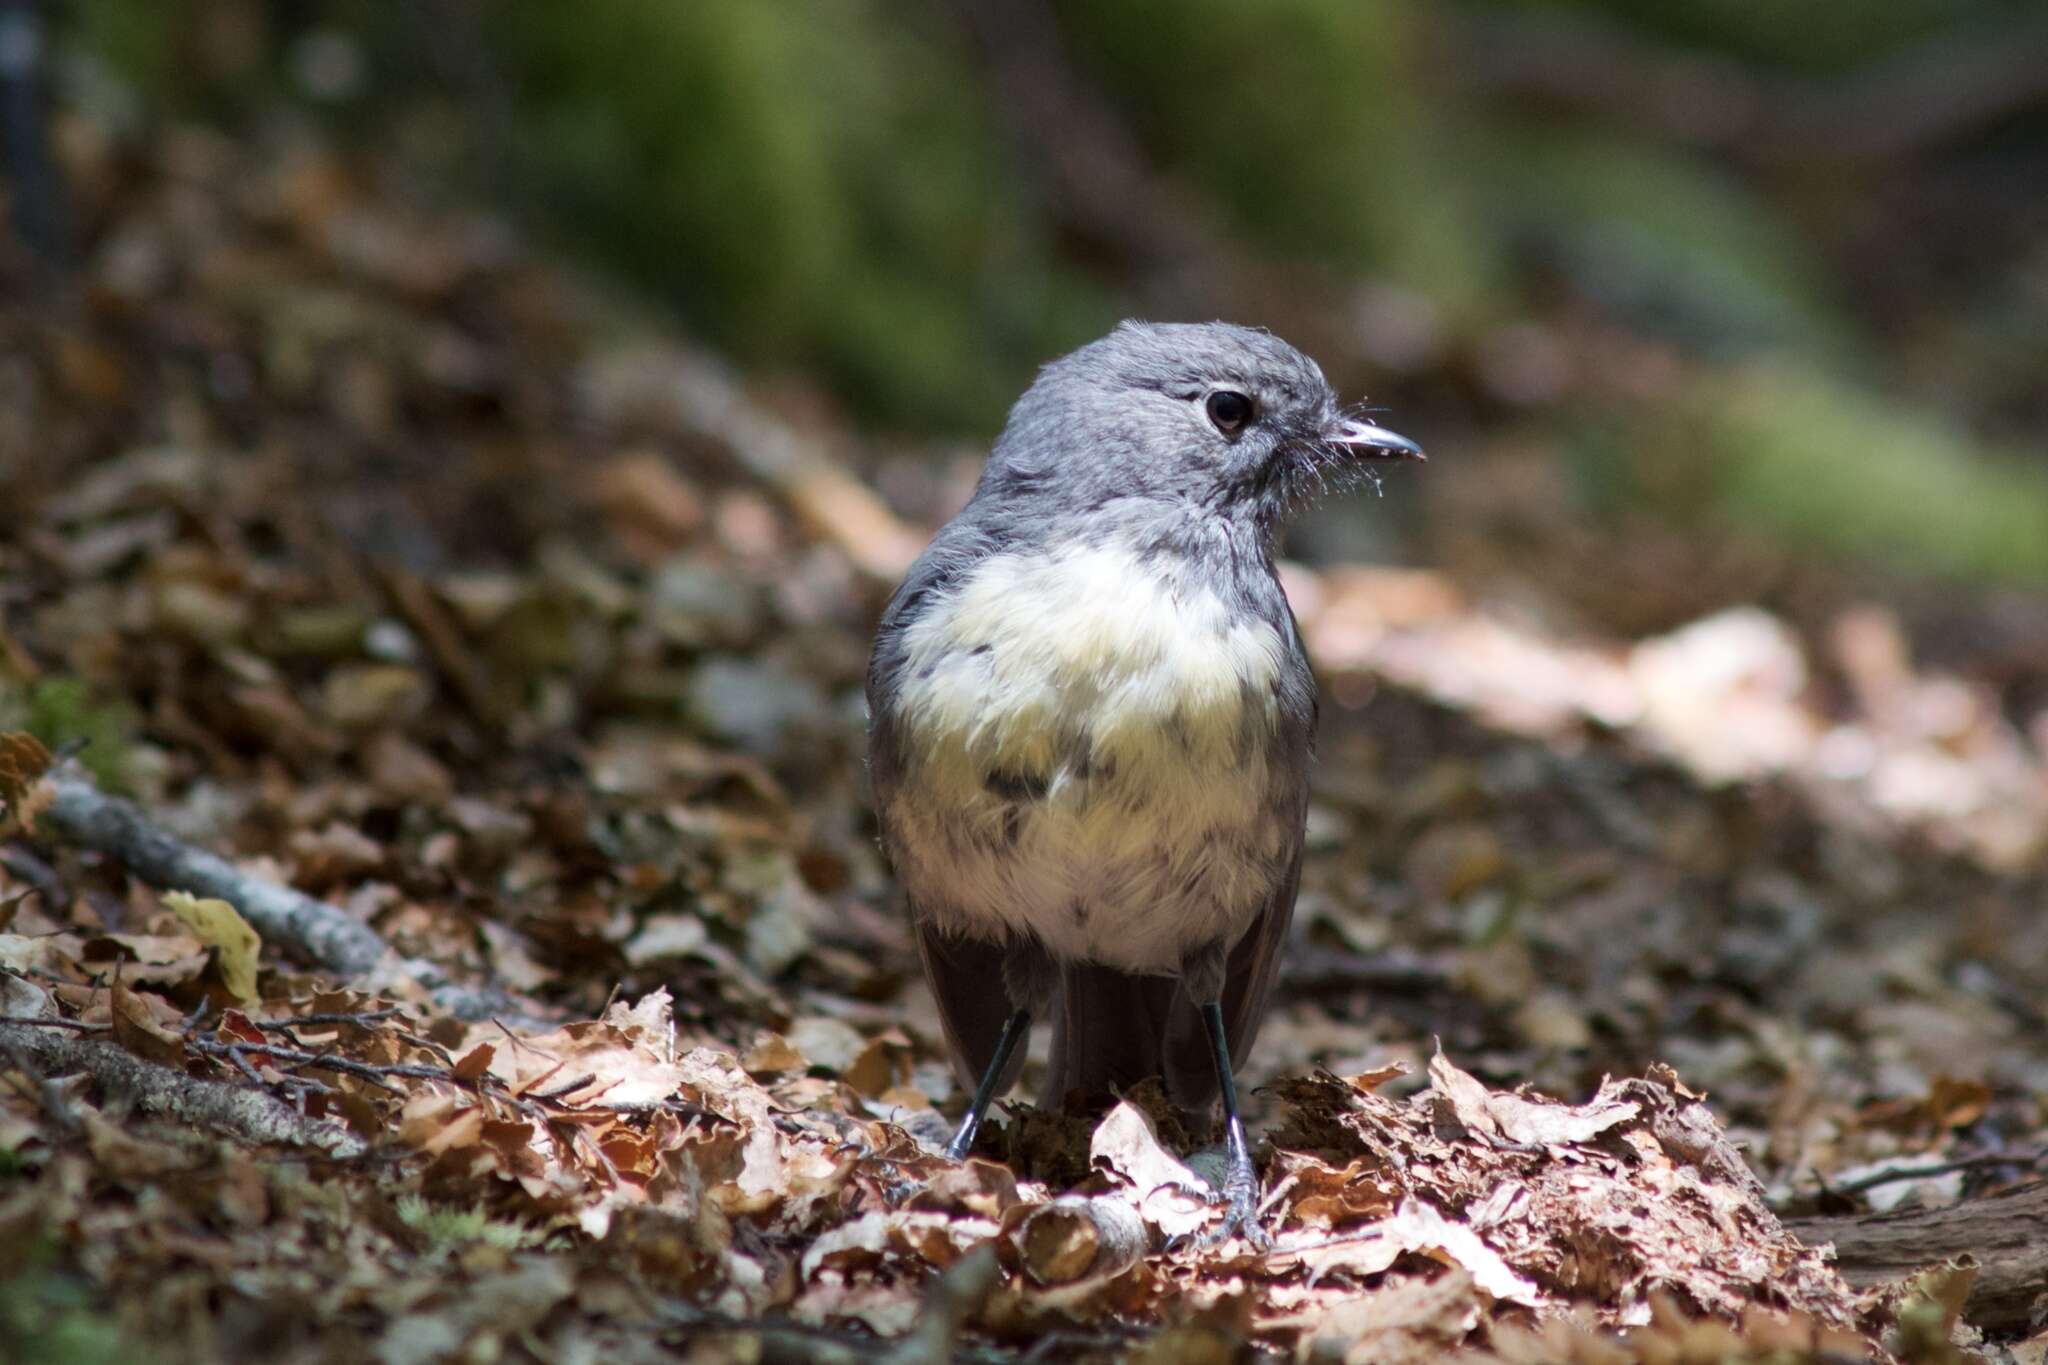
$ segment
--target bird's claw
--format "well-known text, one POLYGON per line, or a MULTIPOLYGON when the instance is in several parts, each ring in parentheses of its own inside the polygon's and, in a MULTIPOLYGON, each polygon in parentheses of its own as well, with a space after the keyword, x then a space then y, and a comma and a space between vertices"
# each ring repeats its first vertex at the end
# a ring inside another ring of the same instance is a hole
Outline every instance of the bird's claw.
POLYGON ((1205 1249, 1219 1245, 1235 1237, 1241 1237, 1255 1250, 1263 1252, 1272 1249, 1273 1239, 1258 1220, 1261 1189, 1257 1172, 1247 1153, 1232 1152, 1221 1189, 1211 1186, 1207 1193, 1211 1202, 1223 1208, 1223 1218, 1205 1233, 1190 1243, 1192 1247, 1205 1249))
POLYGON ((1234 1163, 1225 1183, 1220 1202, 1226 1207, 1224 1217, 1217 1231, 1217 1240, 1222 1241, 1234 1236, 1241 1237, 1257 1251, 1266 1251, 1272 1248, 1272 1238, 1258 1220, 1261 1189, 1255 1169, 1247 1159, 1241 1166, 1234 1163))

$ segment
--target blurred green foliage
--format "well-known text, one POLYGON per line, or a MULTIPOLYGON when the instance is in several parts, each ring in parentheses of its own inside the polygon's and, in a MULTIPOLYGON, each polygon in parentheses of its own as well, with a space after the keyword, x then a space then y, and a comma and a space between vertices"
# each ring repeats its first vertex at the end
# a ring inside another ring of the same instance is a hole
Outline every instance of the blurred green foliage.
POLYGON ((1567 277, 1573 287, 1646 334, 1673 339, 1713 355, 1739 354, 1764 348, 1796 350, 1821 359, 1846 359, 1857 349, 1853 334, 1826 285, 1825 265, 1766 199, 1737 178, 1697 156, 1605 131, 1502 132, 1487 144, 1477 179, 1483 185, 1497 253, 1518 253, 1567 277))
POLYGON ((1920 407, 1901 404, 1814 370, 1777 366, 1740 369, 1701 383, 1681 406, 1643 433, 1645 456, 1681 434, 1717 469, 1723 511, 1754 527, 1778 531, 1813 549, 1846 553, 1873 562, 1918 565, 1937 572, 1993 578, 2048 578, 2048 485, 2038 468, 1984 449, 1950 422, 1920 407))
POLYGON ((101 696, 84 680, 69 677, 47 678, 25 683, 0 675, 0 731, 26 730, 54 753, 76 747, 78 759, 103 787, 120 793, 130 789, 128 756, 136 722, 133 712, 121 703, 101 696))
POLYGON ((1515 8, 1573 11, 1598 19, 1620 20, 1629 27, 1722 55, 1790 69, 1819 70, 1837 69, 1894 52, 1900 45, 1977 21, 2021 14, 2032 0, 1887 0, 1881 4, 1841 4, 1831 0, 1690 0, 1678 5, 1664 0, 1515 0, 1515 8))
MULTIPOLYGON (((1244 261, 1307 264, 1341 333, 1349 279, 1389 282, 1428 302, 1436 369, 1404 381, 1476 429, 1604 430, 1576 449, 1593 508, 1643 496, 1677 521, 1728 519, 1900 567, 2003 576, 2040 574, 2048 477, 2013 435, 2048 406, 2037 360, 2048 325, 2047 257, 1981 260, 1937 239, 1973 234, 1985 186, 2015 183, 1998 157, 2041 174, 2048 129, 2014 120, 1985 129, 1978 165, 1930 157, 1892 167, 1773 161, 1783 149, 1706 146, 1630 103, 1502 97, 1459 57, 1475 30, 1513 44, 1529 27, 1611 62, 1637 51, 1648 69, 1709 71, 1759 100, 1805 91, 2025 20, 2026 0, 1905 0, 1879 7, 1735 0, 1483 0, 1450 13, 1386 0, 1055 0, 1051 10, 1070 68, 1244 261), (1469 364, 1502 325, 1591 316, 1683 360, 1679 401, 1587 383, 1530 412, 1487 404, 1469 364), (1918 215, 1959 203, 1945 227, 1918 215)), ((320 116, 341 121, 406 93, 460 112, 508 199, 746 363, 821 377, 863 418, 900 427, 987 433, 1036 364, 1139 310, 1140 289, 1063 215, 1058 189, 1018 147, 1034 133, 1003 106, 969 24, 949 0, 610 0, 605 4, 291 5, 277 0, 78 0, 69 12, 83 45, 156 104, 214 115, 291 87, 250 52, 284 52, 314 28, 354 37, 370 74, 352 97, 324 96, 320 116)))
POLYGON ((520 155, 565 218, 597 233, 624 268, 677 301, 695 323, 751 359, 826 369, 868 413, 941 423, 978 422, 1007 397, 1016 368, 1103 329, 1116 315, 1105 293, 1058 265, 1021 184, 1003 173, 997 131, 955 38, 933 13, 866 0, 759 0, 743 5, 612 0, 601 24, 577 6, 523 5, 493 8, 489 27, 515 77, 520 155))
POLYGON ((1432 117, 1427 91, 1408 74, 1417 68, 1417 10, 1396 0, 1275 0, 1252 6, 1230 0, 1122 0, 1110 5, 1069 2, 1058 7, 1065 31, 1098 87, 1112 99, 1148 148, 1227 209, 1233 226, 1264 248, 1368 268, 1427 292, 1442 309, 1467 317, 1499 283, 1499 261, 1486 251, 1464 180, 1440 174, 1443 131, 1432 117))
POLYGON ((49 1365, 139 1365, 156 1358, 156 1353, 126 1339, 117 1324, 108 1317, 93 1288, 84 1281, 54 1268, 54 1244, 38 1239, 5 1275, 0 1275, 0 1359, 49 1365))

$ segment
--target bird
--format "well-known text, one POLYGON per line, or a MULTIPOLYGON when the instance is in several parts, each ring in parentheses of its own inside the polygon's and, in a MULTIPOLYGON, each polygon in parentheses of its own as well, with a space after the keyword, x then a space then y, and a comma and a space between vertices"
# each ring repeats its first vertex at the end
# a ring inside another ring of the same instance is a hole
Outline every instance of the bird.
POLYGON ((1204 1127, 1224 1108, 1224 1230, 1256 1238, 1257 1178, 1234 1084, 1268 1004, 1299 883, 1317 705, 1312 669, 1276 569, 1276 538, 1317 495, 1376 477, 1383 462, 1423 459, 1421 447, 1342 406, 1316 362, 1266 330, 1230 324, 1130 322, 1044 366, 1011 410, 969 501, 917 558, 882 611, 866 676, 869 778, 883 850, 909 901, 911 929, 956 1072, 973 1095, 946 1154, 964 1160, 991 1104, 1020 1074, 1033 1018, 1052 1021, 1042 1105, 1160 1077, 1172 1103, 1204 1127))

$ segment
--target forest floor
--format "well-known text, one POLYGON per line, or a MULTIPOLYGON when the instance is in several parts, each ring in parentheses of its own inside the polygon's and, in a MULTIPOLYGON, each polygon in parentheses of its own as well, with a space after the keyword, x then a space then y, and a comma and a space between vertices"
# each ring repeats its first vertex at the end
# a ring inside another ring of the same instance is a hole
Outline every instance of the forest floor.
POLYGON ((65 153, 94 247, 71 283, 0 312, 0 798, 0 1354, 23 1360, 1231 1359, 1246 1351, 1342 1360, 2038 1360, 2035 1265, 1996 1247, 1932 1273, 1837 1273, 1823 1231, 2013 1197, 2048 1154, 2047 629, 2024 596, 1903 589, 1819 569, 1774 578, 1773 609, 1728 604, 1755 565, 1642 526, 1591 527, 1564 511, 1537 455, 1441 450, 1370 510, 1393 519, 1424 495, 1440 524, 1425 569, 1290 567, 1287 580, 1326 688, 1296 936, 1248 1076, 1272 1247, 1213 1241, 1187 1135, 1149 1092, 1047 1115, 1009 1103, 964 1166, 939 1155, 958 1094, 862 795, 860 682, 871 621, 967 465, 873 458, 829 407, 792 383, 754 387, 482 218, 429 210, 314 142, 255 151, 187 130, 141 145, 76 135, 65 153), (193 848, 233 861, 205 885, 175 870, 193 848), (226 891, 264 938, 259 952, 209 898, 226 891), (151 830, 117 825, 101 793, 131 796, 151 830))

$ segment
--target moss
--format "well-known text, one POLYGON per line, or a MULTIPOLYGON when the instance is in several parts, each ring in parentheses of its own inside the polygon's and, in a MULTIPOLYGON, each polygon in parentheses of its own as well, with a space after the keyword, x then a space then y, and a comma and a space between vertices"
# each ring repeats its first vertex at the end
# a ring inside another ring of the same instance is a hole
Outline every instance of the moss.
POLYGON ((83 679, 63 677, 48 678, 25 684, 0 676, 0 730, 27 730, 53 752, 75 749, 80 760, 104 788, 118 792, 128 790, 128 760, 135 724, 134 712, 124 703, 103 697, 83 679))
POLYGON ((1776 365, 1744 367, 1703 380, 1672 409, 1659 410, 1637 425, 1636 457, 1645 462, 1691 465, 1717 516, 1809 550, 1858 558, 1909 572, 1995 580, 2037 581, 2048 577, 2048 482, 2036 465, 1986 449, 1950 424, 1815 370, 1776 365))
POLYGON ((434 1250, 458 1250, 475 1244, 508 1251, 543 1245, 546 1234, 516 1223, 491 1219, 482 1209, 459 1209, 432 1204, 418 1195, 404 1195, 396 1202, 399 1222, 421 1236, 434 1250))
POLYGON ((13 1272, 0 1280, 0 1359, 37 1362, 46 1365, 141 1365, 158 1357, 156 1353, 125 1337, 90 1283, 54 1267, 55 1253, 46 1243, 33 1246, 13 1272))
POLYGON ((1231 0, 1124 0, 1115 5, 1064 3, 1060 13, 1078 54, 1166 169, 1197 181, 1251 238, 1274 250, 1362 267, 1425 291, 1454 318, 1471 313, 1497 284, 1496 262, 1484 251, 1460 177, 1441 174, 1445 149, 1418 82, 1417 21, 1409 7, 1387 0, 1281 0, 1250 6, 1231 0))
POLYGON ((1111 298, 1059 266, 1013 172, 957 33, 928 14, 848 0, 824 7, 778 0, 738 6, 619 0, 601 26, 570 8, 534 5, 495 8, 492 31, 515 71, 522 154, 567 228, 678 304, 696 325, 749 358, 824 367, 863 410, 944 425, 986 424, 1042 355, 1088 338, 1116 316, 1111 298))

